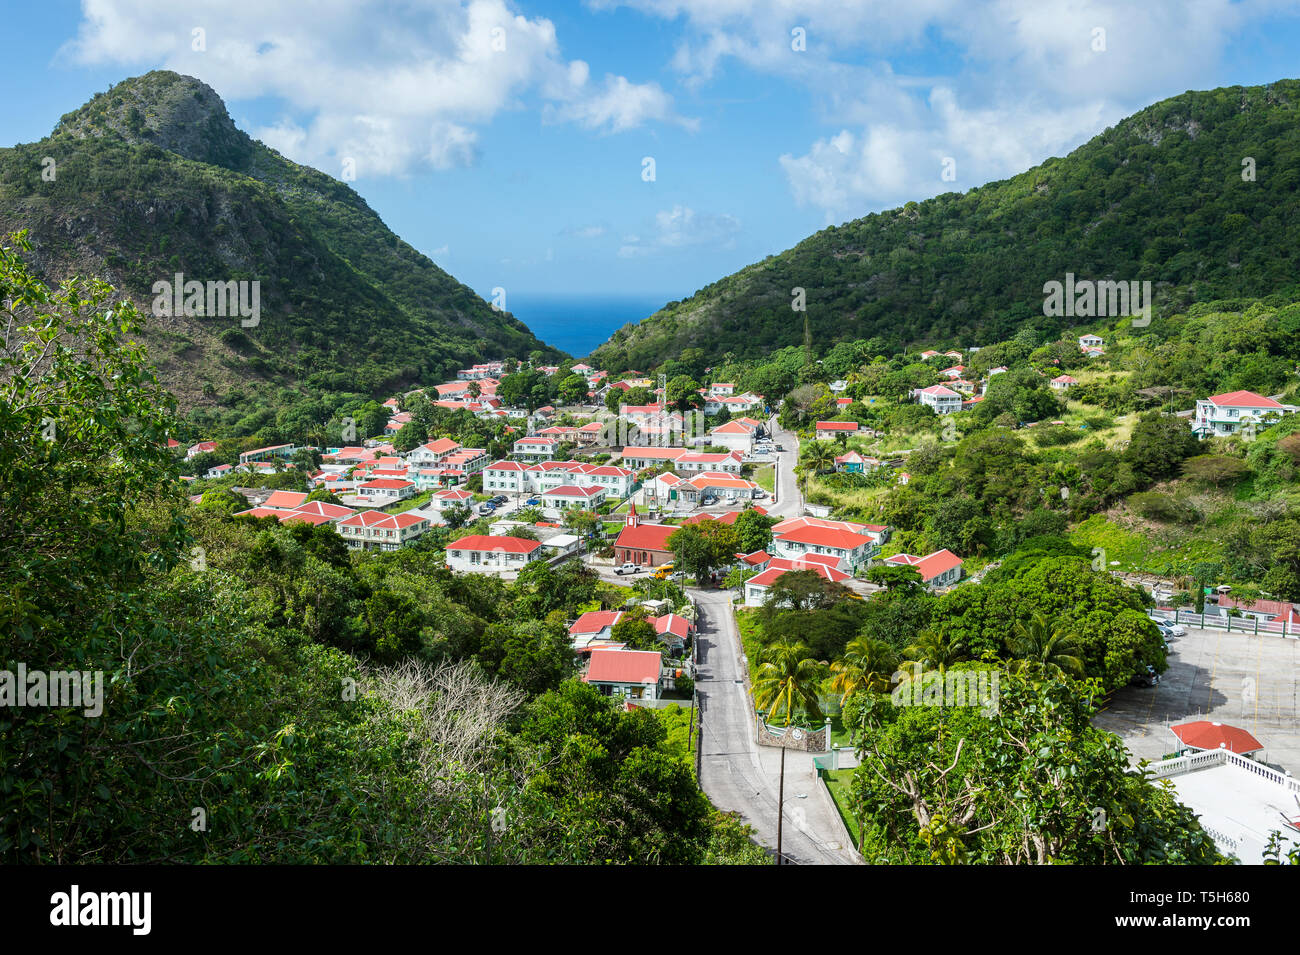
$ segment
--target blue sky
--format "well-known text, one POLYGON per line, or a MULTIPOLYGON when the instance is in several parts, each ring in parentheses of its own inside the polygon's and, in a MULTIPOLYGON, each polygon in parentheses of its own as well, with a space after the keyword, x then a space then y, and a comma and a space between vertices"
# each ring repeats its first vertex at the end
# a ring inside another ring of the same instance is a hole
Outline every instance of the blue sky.
POLYGON ((13 44, 0 82, 1 144, 41 139, 61 115, 122 78, 163 66, 200 77, 218 90, 240 127, 299 161, 341 177, 345 158, 354 162, 356 188, 397 233, 487 298, 495 286, 516 292, 678 298, 829 225, 916 199, 1005 177, 1079 144, 1140 106, 1186 90, 1300 76, 1300 3, 1287 0, 1147 0, 1131 3, 1078 0, 873 0, 797 3, 780 0, 606 0, 564 3, 493 0, 326 0, 313 4, 257 0, 87 0, 83 4, 47 1, 5 11, 13 44), (643 158, 655 159, 655 181, 643 180, 643 158))

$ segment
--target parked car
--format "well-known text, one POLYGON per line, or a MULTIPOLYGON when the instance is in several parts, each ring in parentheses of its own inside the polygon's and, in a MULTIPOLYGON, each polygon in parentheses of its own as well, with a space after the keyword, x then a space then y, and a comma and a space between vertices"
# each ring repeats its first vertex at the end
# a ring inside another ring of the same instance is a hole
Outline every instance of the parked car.
POLYGON ((478 513, 483 516, 492 515, 495 511, 496 507, 491 501, 481 503, 478 509, 478 513))
POLYGON ((1174 623, 1159 617, 1153 616, 1149 617, 1165 637, 1180 637, 1186 635, 1186 628, 1181 625, 1174 623))
POLYGON ((626 562, 614 570, 617 575, 629 575, 639 573, 642 569, 640 565, 630 562, 626 562))
POLYGON ((507 503, 508 497, 504 495, 497 495, 491 499, 491 502, 497 505, 507 503))
POLYGON ((524 501, 524 506, 531 507, 540 505, 540 498, 532 497, 524 501))
POLYGON ((710 506, 714 505, 718 503, 717 498, 712 496, 707 496, 702 499, 701 504, 704 506, 710 506))
POLYGON ((1160 676, 1151 665, 1147 665, 1144 670, 1140 671, 1131 678, 1130 685, 1150 688, 1158 685, 1160 681, 1160 676))

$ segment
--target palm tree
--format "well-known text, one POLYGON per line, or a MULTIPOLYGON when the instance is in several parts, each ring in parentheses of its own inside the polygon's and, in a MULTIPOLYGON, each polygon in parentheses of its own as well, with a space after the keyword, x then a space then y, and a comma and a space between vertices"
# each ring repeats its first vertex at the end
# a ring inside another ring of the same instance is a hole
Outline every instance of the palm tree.
POLYGON ((913 643, 902 651, 904 659, 903 668, 918 665, 944 671, 951 665, 967 658, 963 641, 932 630, 924 630, 917 634, 913 643))
POLYGON ((841 659, 831 665, 828 689, 840 696, 841 704, 856 693, 866 691, 884 692, 889 689, 891 676, 897 668, 898 661, 897 654, 889 644, 883 641, 860 635, 847 645, 841 659))
POLYGON ((1074 632, 1062 629, 1052 629, 1043 615, 1035 615, 1027 625, 1018 621, 1006 642, 1007 648, 1022 667, 1028 663, 1035 663, 1074 676, 1082 676, 1084 669, 1083 661, 1079 655, 1080 648, 1079 639, 1074 632))
POLYGON ((817 474, 833 468, 834 464, 835 452, 834 448, 830 443, 815 439, 802 449, 802 459, 801 464, 806 468, 810 468, 817 474))
POLYGON ((752 690, 755 706, 766 711, 772 718, 784 712, 785 725, 789 727, 797 706, 814 718, 819 717, 818 692, 826 664, 813 659, 808 646, 781 641, 773 644, 761 653, 761 659, 752 690))

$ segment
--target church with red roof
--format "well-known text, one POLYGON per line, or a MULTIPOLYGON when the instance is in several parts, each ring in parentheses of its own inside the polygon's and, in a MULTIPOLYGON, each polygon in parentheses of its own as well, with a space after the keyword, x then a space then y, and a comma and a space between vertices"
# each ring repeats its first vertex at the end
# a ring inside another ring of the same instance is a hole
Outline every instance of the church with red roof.
POLYGON ((668 537, 680 528, 676 526, 641 522, 635 504, 631 504, 625 522, 614 545, 616 565, 630 562, 646 567, 660 566, 672 562, 673 555, 667 544, 668 537))

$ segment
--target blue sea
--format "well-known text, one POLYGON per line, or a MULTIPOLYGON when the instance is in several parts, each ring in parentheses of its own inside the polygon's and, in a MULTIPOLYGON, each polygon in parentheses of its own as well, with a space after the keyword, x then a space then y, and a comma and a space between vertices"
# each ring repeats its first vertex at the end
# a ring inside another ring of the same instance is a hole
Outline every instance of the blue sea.
POLYGON ((543 341, 578 358, 584 357, 607 340, 614 331, 625 324, 640 321, 679 296, 671 294, 611 295, 576 296, 560 294, 512 292, 507 305, 509 311, 543 341))

